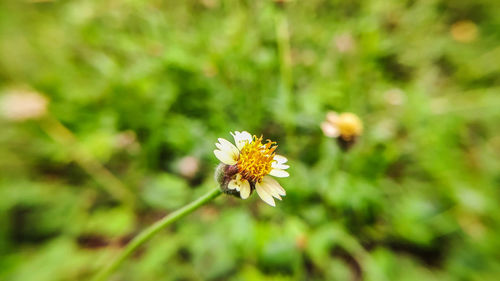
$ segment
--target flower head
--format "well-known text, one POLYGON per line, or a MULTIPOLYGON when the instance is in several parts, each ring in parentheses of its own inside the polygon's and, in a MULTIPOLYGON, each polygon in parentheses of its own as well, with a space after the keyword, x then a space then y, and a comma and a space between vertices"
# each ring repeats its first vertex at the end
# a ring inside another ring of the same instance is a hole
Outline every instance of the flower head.
POLYGON ((326 120, 321 124, 321 128, 323 132, 327 137, 336 138, 343 149, 349 148, 363 132, 363 124, 359 117, 352 113, 347 112, 339 114, 335 112, 328 112, 326 116, 326 120))
POLYGON ((217 148, 214 152, 215 156, 224 164, 218 168, 218 179, 224 192, 231 194, 239 195, 243 199, 248 198, 252 191, 256 190, 260 198, 269 205, 275 206, 274 198, 281 200, 281 196, 287 195, 285 191, 278 182, 270 176, 287 177, 290 175, 285 170, 289 168, 286 158, 275 153, 277 147, 276 143, 269 140, 263 141, 263 137, 252 136, 251 134, 245 131, 241 132, 235 131, 232 135, 235 141, 235 145, 223 138, 219 138, 217 143, 215 144, 217 148))

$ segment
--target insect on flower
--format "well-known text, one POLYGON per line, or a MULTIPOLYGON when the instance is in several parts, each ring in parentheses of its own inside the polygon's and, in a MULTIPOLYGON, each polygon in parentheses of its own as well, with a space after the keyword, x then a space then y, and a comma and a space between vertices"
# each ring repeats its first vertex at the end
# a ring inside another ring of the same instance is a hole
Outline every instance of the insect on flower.
POLYGON ((217 149, 213 151, 215 155, 223 164, 219 166, 218 180, 224 192, 231 194, 239 195, 243 199, 247 199, 255 189, 261 199, 271 206, 275 206, 274 198, 281 200, 281 196, 285 196, 286 192, 278 182, 270 176, 279 177, 288 177, 289 173, 285 171, 290 166, 285 164, 288 159, 275 153, 278 144, 269 140, 263 141, 263 137, 252 136, 251 134, 245 131, 241 132, 235 131, 232 135, 235 141, 235 145, 223 138, 219 138, 216 144, 217 149))

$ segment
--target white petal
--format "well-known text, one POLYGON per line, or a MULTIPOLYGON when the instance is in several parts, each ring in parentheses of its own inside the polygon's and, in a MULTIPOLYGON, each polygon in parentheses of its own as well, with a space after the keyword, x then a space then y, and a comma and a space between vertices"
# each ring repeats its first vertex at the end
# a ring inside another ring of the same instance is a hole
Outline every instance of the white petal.
POLYGON ((272 161, 271 167, 273 168, 285 170, 289 168, 291 166, 284 164, 279 163, 275 161, 273 163, 272 161))
POLYGON ((238 159, 239 155, 239 151, 233 144, 226 140, 222 138, 217 139, 220 142, 215 144, 217 148, 218 148, 220 152, 215 152, 214 150, 214 153, 219 160, 224 163, 230 165, 234 165, 238 159))
POLYGON ((243 179, 241 183, 242 183, 240 187, 240 197, 243 199, 247 199, 249 197, 251 188, 250 187, 250 183, 246 180, 243 179))
POLYGON ((240 150, 246 145, 244 144, 250 143, 252 142, 252 138, 251 134, 246 131, 241 132, 237 131, 235 131, 234 134, 232 133, 236 145, 239 150, 240 150))
POLYGON ((328 122, 324 122, 321 124, 321 128, 325 136, 333 138, 338 137, 340 134, 340 130, 335 126, 328 122))
POLYGON ((252 142, 253 138, 251 134, 247 131, 242 131, 241 134, 245 136, 246 136, 250 143, 252 142))
POLYGON ((282 164, 286 163, 288 160, 287 158, 281 155, 276 154, 275 156, 274 154, 273 161, 274 159, 277 163, 282 164))
POLYGON ((279 169, 273 168, 269 174, 276 177, 288 177, 289 175, 289 173, 283 170, 279 169))
POLYGON ((339 118, 339 114, 335 112, 331 111, 327 113, 326 118, 327 121, 333 124, 336 124, 338 122, 339 118))
POLYGON ((219 143, 217 143, 219 142, 215 143, 216 147, 220 150, 222 150, 223 146, 219 143))
POLYGON ((228 189, 233 190, 235 190, 240 191, 240 187, 238 181, 235 179, 231 180, 228 184, 228 189))
POLYGON ((225 151, 218 150, 214 150, 214 153, 217 158, 223 163, 229 165, 233 165, 237 163, 238 162, 234 159, 234 155, 225 151))
POLYGON ((235 179, 231 180, 228 185, 228 188, 232 190, 236 190, 240 192, 240 195, 242 199, 247 199, 249 196, 251 188, 250 189, 250 184, 246 179, 242 179, 241 174, 237 174, 235 179))
POLYGON ((222 146, 221 150, 224 151, 230 151, 234 154, 239 155, 239 151, 237 147, 235 146, 230 142, 225 139, 221 138, 218 139, 219 142, 222 146))
POLYGON ((271 195, 267 193, 265 189, 262 187, 260 183, 256 183, 255 186, 255 188, 260 198, 266 203, 274 207, 275 205, 274 199, 273 199, 271 195))
POLYGON ((265 183, 277 192, 279 195, 284 196, 286 195, 286 193, 282 186, 273 178, 269 176, 265 176, 262 182, 265 183))
POLYGON ((275 191, 275 189, 265 182, 263 180, 260 184, 261 187, 269 194, 277 199, 282 200, 282 199, 278 193, 278 192, 275 191))

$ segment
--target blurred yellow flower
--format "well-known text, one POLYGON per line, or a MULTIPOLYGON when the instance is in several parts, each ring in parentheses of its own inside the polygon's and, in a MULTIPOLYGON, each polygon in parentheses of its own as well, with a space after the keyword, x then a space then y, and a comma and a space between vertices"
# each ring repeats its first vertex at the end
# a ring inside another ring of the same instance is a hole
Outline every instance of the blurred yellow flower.
POLYGON ((328 112, 326 117, 326 121, 321 124, 322 129, 324 134, 329 137, 335 138, 340 137, 346 141, 350 141, 357 137, 361 135, 363 130, 363 126, 362 122, 357 115, 348 112, 340 114, 338 114, 335 112, 328 112))
POLYGON ((286 192, 277 181, 269 176, 280 177, 288 177, 289 173, 285 171, 290 166, 285 164, 288 160, 284 157, 274 153, 277 147, 276 143, 269 140, 263 143, 263 137, 256 137, 245 131, 241 132, 235 131, 232 135, 236 145, 222 138, 218 138, 218 143, 215 144, 217 148, 214 152, 215 156, 224 164, 226 165, 224 169, 225 177, 220 186, 227 186, 228 192, 236 191, 242 199, 247 199, 254 189, 262 200, 271 206, 275 206, 274 198, 281 200, 281 196, 285 196, 286 192))

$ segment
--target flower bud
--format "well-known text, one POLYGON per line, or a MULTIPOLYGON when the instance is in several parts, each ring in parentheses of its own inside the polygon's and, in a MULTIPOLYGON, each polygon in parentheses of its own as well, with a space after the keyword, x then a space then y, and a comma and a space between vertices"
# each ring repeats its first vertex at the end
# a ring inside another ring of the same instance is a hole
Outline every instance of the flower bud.
POLYGON ((240 198, 240 192, 234 189, 229 189, 228 186, 229 182, 236 177, 238 170, 236 165, 228 165, 221 163, 217 166, 217 167, 215 171, 215 179, 219 184, 221 191, 224 193, 235 196, 239 198, 240 198))

